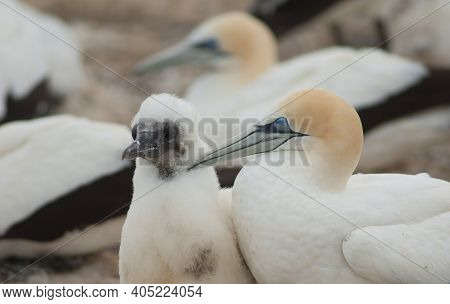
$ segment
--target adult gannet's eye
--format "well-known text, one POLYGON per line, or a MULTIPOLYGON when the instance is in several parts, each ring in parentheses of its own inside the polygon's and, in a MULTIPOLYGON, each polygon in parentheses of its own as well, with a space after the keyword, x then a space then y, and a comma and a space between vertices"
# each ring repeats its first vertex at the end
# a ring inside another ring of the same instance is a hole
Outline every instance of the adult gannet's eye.
POLYGON ((292 132, 291 128, 290 128, 288 120, 284 117, 279 117, 281 118, 278 118, 273 122, 271 124, 272 131, 279 133, 288 133, 292 132))
POLYGON ((133 140, 136 140, 137 134, 137 130, 138 124, 137 124, 133 126, 132 131, 132 136, 133 140))
POLYGON ((267 133, 296 133, 290 128, 288 120, 284 117, 280 117, 273 121, 273 122, 262 125, 257 125, 256 128, 259 132, 260 131, 267 133))
POLYGON ((217 40, 213 38, 209 38, 209 39, 202 40, 197 42, 193 44, 193 47, 197 49, 210 50, 216 50, 220 49, 219 46, 218 42, 217 40))

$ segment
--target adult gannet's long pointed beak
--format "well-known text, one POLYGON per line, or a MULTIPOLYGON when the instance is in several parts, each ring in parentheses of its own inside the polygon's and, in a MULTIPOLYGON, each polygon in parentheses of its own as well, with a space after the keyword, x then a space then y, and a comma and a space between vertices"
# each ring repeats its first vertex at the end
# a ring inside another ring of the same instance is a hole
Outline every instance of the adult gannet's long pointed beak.
POLYGON ((308 136, 305 134, 293 131, 289 128, 282 129, 277 129, 274 125, 278 120, 270 124, 256 126, 255 130, 233 141, 229 144, 215 150, 201 157, 193 163, 190 169, 200 166, 202 167, 213 166, 220 163, 224 163, 233 159, 240 158, 248 156, 272 151, 276 149, 292 138, 297 137, 308 136))
POLYGON ((163 69, 169 66, 180 65, 191 61, 194 56, 195 51, 187 45, 183 44, 179 44, 172 47, 159 53, 149 56, 141 61, 136 65, 134 69, 135 73, 141 75, 146 73, 163 69))
POLYGON ((225 53, 220 48, 215 39, 208 39, 203 41, 193 42, 183 41, 172 47, 159 53, 149 56, 141 61, 135 66, 134 71, 139 75, 163 69, 170 66, 181 65, 187 63, 196 63, 207 62, 217 57, 223 56, 225 53))

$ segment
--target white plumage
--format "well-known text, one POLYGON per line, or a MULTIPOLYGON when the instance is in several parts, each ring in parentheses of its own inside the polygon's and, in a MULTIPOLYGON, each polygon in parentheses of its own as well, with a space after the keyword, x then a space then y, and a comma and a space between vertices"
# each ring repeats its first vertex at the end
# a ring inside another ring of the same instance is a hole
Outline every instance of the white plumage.
POLYGON ((4 0, 0 7, 0 119, 4 117, 8 110, 5 105, 8 95, 18 100, 24 97, 39 83, 47 78, 52 93, 59 96, 67 94, 80 86, 82 77, 82 66, 79 52, 65 43, 78 47, 78 43, 73 33, 69 27, 57 18, 40 12, 16 0, 4 0))
POLYGON ((317 89, 297 93, 286 100, 282 109, 274 117, 279 119, 267 121, 265 125, 228 147, 215 151, 199 160, 197 164, 212 165, 223 157, 231 157, 241 151, 241 156, 273 151, 254 159, 254 163, 243 168, 237 178, 233 189, 232 214, 242 252, 250 269, 259 283, 296 283, 447 282, 450 277, 448 243, 448 213, 450 209, 450 186, 448 182, 432 178, 426 174, 415 175, 385 174, 351 175, 357 164, 361 153, 363 138, 361 124, 357 114, 346 102, 329 92, 317 89), (405 256, 397 256, 400 251, 405 256), (310 124, 304 124, 305 118, 310 124), (360 228, 372 234, 364 233, 360 228))
MULTIPOLYGON (((62 198, 67 194, 75 192, 80 188, 101 179, 129 169, 130 163, 120 159, 122 147, 130 140, 128 127, 115 124, 95 122, 70 116, 62 115, 25 121, 14 122, 3 125, 0 129, 0 173, 0 257, 12 255, 33 257, 48 253, 66 240, 96 223, 91 213, 98 212, 97 219, 102 219, 110 213, 113 202, 104 201, 101 196, 108 195, 104 188, 92 193, 91 201, 78 203, 87 210, 77 210, 85 219, 76 225, 77 212, 73 212, 74 206, 70 206, 71 214, 65 214, 63 205, 57 216, 44 219, 46 227, 28 225, 25 231, 22 225, 18 231, 11 232, 14 226, 27 221, 51 204, 68 202, 62 198), (72 230, 60 231, 61 221, 66 216, 76 223, 72 230), (31 239, 25 237, 16 238, 15 234, 24 235, 34 235, 31 239), (47 237, 47 233, 59 235, 59 238, 47 237), (88 218, 88 223, 84 214, 88 214, 88 218)), ((110 221, 106 221, 75 242, 61 249, 56 253, 69 255, 87 253, 118 243, 120 236, 121 220, 115 214, 110 221)), ((132 194, 127 179, 120 185, 115 185, 116 189, 110 189, 107 191, 122 191, 125 198, 132 194)), ((121 205, 126 206, 127 201, 123 201, 121 205)))
MULTIPOLYGON (((165 155, 170 154, 172 149, 185 149, 185 156, 194 157, 203 147, 197 136, 195 114, 192 108, 188 103, 166 94, 152 96, 144 101, 133 122, 133 126, 145 120, 160 123, 165 121, 177 126, 180 136, 173 139, 181 145, 168 149, 164 147, 157 158, 141 158, 136 160, 136 171, 133 179, 134 187, 133 199, 123 228, 119 263, 121 283, 245 283, 252 282, 252 278, 245 266, 237 246, 229 212, 230 192, 220 193, 217 178, 212 167, 185 171, 188 165, 179 163, 179 158, 174 159, 173 163, 164 161, 165 155), (181 121, 193 123, 194 129, 187 128, 181 121), (173 171, 172 175, 166 176, 164 172, 173 171)), ((152 145, 157 145, 156 139, 148 141, 148 132, 138 128, 136 140, 141 143, 146 142, 152 145)), ((159 134, 172 140, 170 133, 159 134)), ((143 153, 149 149, 141 147, 143 153)))
POLYGON ((442 246, 449 240, 440 239, 449 231, 443 220, 430 229, 424 225, 416 225, 418 231, 411 231, 411 225, 449 211, 450 186, 445 182, 425 176, 387 175, 355 175, 350 178, 345 191, 337 193, 322 193, 311 187, 300 168, 289 176, 269 165, 271 173, 258 166, 245 167, 236 180, 233 199, 233 213, 240 244, 247 262, 259 283, 356 283, 369 282, 392 283, 443 282, 427 272, 435 273, 449 280, 448 253, 442 246), (368 226, 375 226, 367 230, 377 238, 375 239, 359 230, 352 223, 366 230, 368 226), (403 224, 410 224, 403 228, 409 235, 400 235, 399 228, 403 224), (298 189, 273 175, 279 175, 293 183, 298 189), (400 241, 410 236, 409 242, 405 244, 400 241), (396 251, 403 252, 407 258, 400 256, 396 251), (427 270, 422 269, 410 261, 414 261, 427 270), (379 240, 385 241, 390 247, 386 247, 379 240), (344 251, 340 248, 345 239, 344 251), (422 242, 425 237, 431 238, 426 242, 422 242), (393 263, 391 269, 386 263, 393 263), (432 261, 442 261, 442 265, 432 261), (345 238, 351 233, 351 238, 345 238))
MULTIPOLYGON (((185 98, 196 106, 202 116, 218 118, 262 118, 274 112, 279 101, 301 89, 315 87, 328 89, 345 99, 358 110, 374 107, 415 85, 428 75, 427 68, 421 64, 385 52, 381 50, 355 49, 344 47, 333 47, 298 56, 289 60, 276 64, 277 45, 270 30, 263 24, 252 17, 243 13, 228 13, 205 21, 174 48, 143 61, 138 67, 140 71, 188 61, 195 62, 199 60, 192 53, 203 56, 203 61, 210 62, 212 57, 217 65, 216 70, 195 80, 188 89, 185 98), (210 53, 205 56, 205 50, 210 53)), ((239 127, 234 128, 230 134, 229 127, 222 124, 218 134, 207 134, 218 146, 242 131, 239 127)))
POLYGON ((406 59, 377 50, 362 49, 358 50, 341 47, 332 47, 296 57, 276 66, 250 84, 225 104, 232 104, 233 108, 246 116, 251 115, 251 111, 256 108, 260 109, 262 118, 276 110, 279 102, 298 90, 314 87, 328 89, 347 101, 357 109, 369 108, 383 102, 391 96, 409 88, 418 82, 428 74, 424 66, 406 59), (244 109, 238 107, 239 103, 245 105, 244 109))
POLYGON ((397 224, 385 226, 378 226, 366 227, 362 230, 355 230, 344 239, 343 246, 344 256, 354 272, 374 282, 403 283, 435 283, 450 282, 450 211, 427 219, 423 221, 407 225, 403 224, 397 224))

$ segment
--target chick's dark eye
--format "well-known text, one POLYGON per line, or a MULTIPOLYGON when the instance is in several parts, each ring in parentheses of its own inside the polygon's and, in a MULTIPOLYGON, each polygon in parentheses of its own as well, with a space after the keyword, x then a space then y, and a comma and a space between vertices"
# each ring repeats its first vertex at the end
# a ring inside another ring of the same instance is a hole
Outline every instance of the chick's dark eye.
POLYGON ((133 140, 136 140, 137 134, 137 127, 138 125, 137 124, 133 126, 132 131, 132 136, 133 140))

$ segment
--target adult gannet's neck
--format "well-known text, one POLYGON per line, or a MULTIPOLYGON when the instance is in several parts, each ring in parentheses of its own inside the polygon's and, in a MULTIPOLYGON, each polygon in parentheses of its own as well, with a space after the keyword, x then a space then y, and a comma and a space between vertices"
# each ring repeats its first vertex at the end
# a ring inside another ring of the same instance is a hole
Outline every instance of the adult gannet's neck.
MULTIPOLYGON (((342 163, 336 162, 330 163, 331 159, 331 155, 321 155, 313 151, 289 151, 271 152, 279 155, 275 156, 277 160, 281 159, 282 163, 280 164, 272 160, 268 161, 264 158, 260 164, 274 174, 305 191, 312 195, 315 193, 334 192, 339 192, 345 190, 348 181, 354 169, 349 169, 349 163, 343 159, 342 163)), ((355 168, 351 162, 351 168, 355 168)))
POLYGON ((323 191, 332 192, 338 192, 345 189, 348 181, 356 168, 361 152, 361 146, 358 144, 351 146, 338 145, 334 146, 329 143, 316 142, 314 148, 307 153, 308 165, 310 166, 307 171, 316 185, 323 191))
POLYGON ((250 83, 263 74, 277 62, 276 50, 271 50, 272 47, 261 47, 247 53, 240 54, 237 58, 237 65, 228 71, 234 74, 239 83, 244 84, 250 83))

